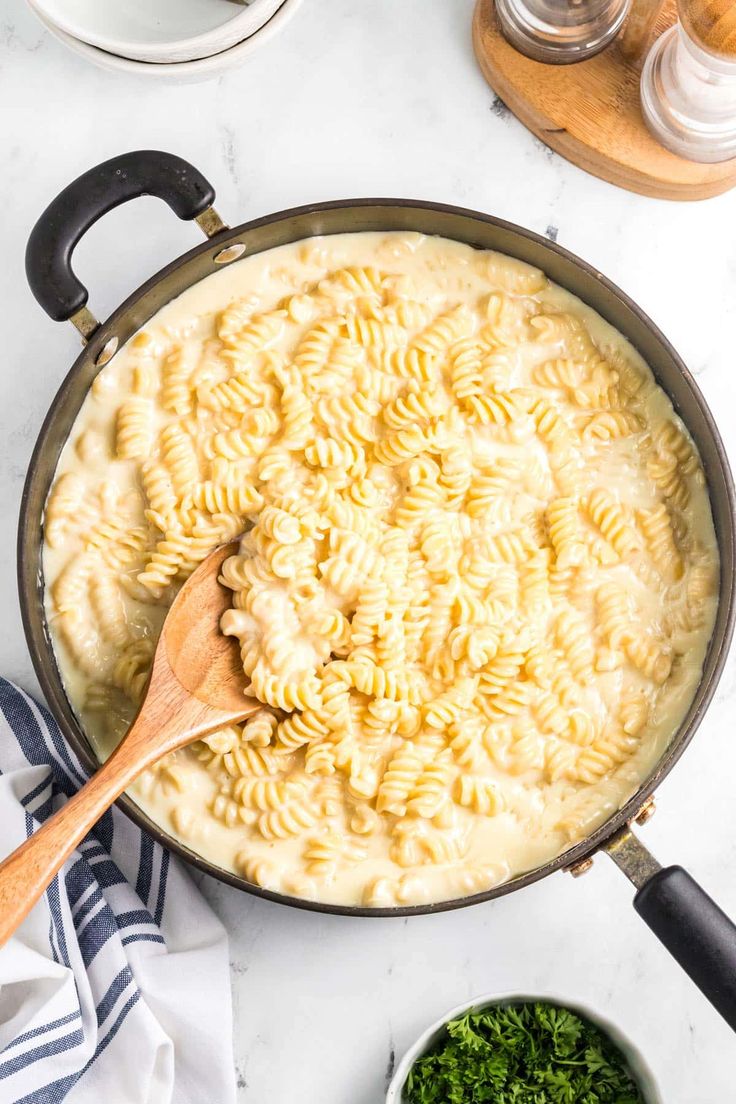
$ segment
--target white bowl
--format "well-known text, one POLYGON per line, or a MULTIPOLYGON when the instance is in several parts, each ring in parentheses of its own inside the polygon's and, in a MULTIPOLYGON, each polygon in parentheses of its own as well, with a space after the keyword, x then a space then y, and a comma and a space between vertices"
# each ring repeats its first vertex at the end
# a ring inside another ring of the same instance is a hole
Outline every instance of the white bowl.
POLYGON ((663 1104, 663 1099, 652 1072, 639 1050, 623 1033, 620 1028, 599 1012, 580 1002, 549 993, 534 994, 503 993, 480 996, 453 1009, 426 1030, 403 1057, 396 1070, 386 1095, 386 1104, 405 1104, 403 1090, 410 1069, 416 1060, 438 1041, 447 1022, 460 1016, 471 1010, 479 1011, 492 1006, 519 1003, 542 1002, 566 1008, 599 1027, 614 1043, 622 1053, 643 1095, 646 1104, 663 1104))
POLYGON ((255 0, 243 7, 226 0, 34 0, 37 10, 64 33, 85 43, 124 58, 152 63, 176 63, 209 57, 228 49, 257 32, 279 8, 284 0, 255 0))
POLYGON ((164 82, 185 82, 211 79, 241 64, 283 28, 298 8, 303 0, 285 0, 269 21, 258 31, 242 42, 221 53, 209 57, 188 62, 161 64, 129 60, 91 46, 64 32, 39 9, 37 0, 27 0, 28 4, 45 27, 52 35, 74 52, 102 69, 150 78, 164 82))

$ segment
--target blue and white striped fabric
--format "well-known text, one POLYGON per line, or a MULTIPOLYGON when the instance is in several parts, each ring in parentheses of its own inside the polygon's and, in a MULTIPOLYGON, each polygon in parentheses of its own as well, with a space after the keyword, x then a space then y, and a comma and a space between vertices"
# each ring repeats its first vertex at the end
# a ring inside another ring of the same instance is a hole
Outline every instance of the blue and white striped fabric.
MULTIPOLYGON (((230 1104, 235 1100, 228 952, 225 930, 177 862, 118 811, 112 808, 79 847, 41 901, 0 953, 0 1102, 10 1104, 230 1104)), ((85 775, 48 712, 10 682, 0 679, 0 855, 7 855, 84 782, 85 775)))

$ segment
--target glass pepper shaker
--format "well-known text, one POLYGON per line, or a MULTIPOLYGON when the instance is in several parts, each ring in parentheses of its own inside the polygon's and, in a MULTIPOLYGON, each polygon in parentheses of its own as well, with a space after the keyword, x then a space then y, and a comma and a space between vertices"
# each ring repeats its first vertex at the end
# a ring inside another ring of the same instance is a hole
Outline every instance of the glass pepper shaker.
POLYGON ((736 3, 732 0, 678 0, 679 23, 659 37, 648 55, 641 76, 641 99, 643 116, 651 132, 660 143, 673 152, 693 161, 718 162, 736 157, 736 3))
POLYGON ((584 60, 603 50, 618 33, 625 19, 630 0, 496 0, 496 13, 505 38, 519 51, 534 60, 554 64, 565 64, 584 60))

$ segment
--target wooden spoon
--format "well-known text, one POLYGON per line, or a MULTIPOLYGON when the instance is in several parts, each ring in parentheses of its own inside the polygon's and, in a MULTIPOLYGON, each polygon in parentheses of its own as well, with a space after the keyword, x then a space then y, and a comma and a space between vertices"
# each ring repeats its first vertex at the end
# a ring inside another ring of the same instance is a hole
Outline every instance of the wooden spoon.
POLYGON ((30 838, 0 864, 0 945, 6 942, 33 907, 76 846, 136 777, 166 754, 229 723, 241 721, 262 706, 244 694, 245 679, 236 641, 219 632, 220 615, 230 606, 230 594, 217 580, 223 561, 237 551, 237 541, 215 550, 201 563, 178 594, 169 611, 159 639, 144 700, 124 740, 88 782, 34 833, 30 838))

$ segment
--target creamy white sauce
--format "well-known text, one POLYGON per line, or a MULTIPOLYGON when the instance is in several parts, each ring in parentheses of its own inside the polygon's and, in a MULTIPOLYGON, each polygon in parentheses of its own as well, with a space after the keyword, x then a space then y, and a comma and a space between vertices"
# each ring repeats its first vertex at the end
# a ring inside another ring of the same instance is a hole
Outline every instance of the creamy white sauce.
MULTIPOLYGON (((488 323, 486 300, 496 290, 523 313, 568 314, 578 318, 621 381, 621 406, 639 420, 636 430, 614 440, 579 444, 581 500, 599 486, 625 505, 627 523, 638 535, 639 551, 621 559, 606 540, 602 567, 595 558, 577 574, 573 597, 551 604, 541 616, 549 621, 571 603, 584 619, 597 661, 608 647, 596 609, 595 590, 605 581, 618 581, 634 602, 637 633, 656 641, 673 670, 661 686, 626 658, 579 687, 579 708, 597 721, 618 724, 621 702, 642 693, 648 715, 626 751, 591 783, 554 770, 550 762, 551 734, 534 721, 524 760, 511 761, 502 747, 483 755, 482 769, 455 764, 457 775, 478 774, 493 783, 502 799, 496 815, 481 815, 449 798, 444 812, 427 822, 427 831, 451 842, 455 858, 401 865, 390 856, 398 825, 412 818, 370 814, 376 799, 360 802, 348 797, 340 774, 324 778, 305 772, 301 751, 292 756, 286 776, 304 784, 323 810, 317 822, 287 839, 267 839, 258 833, 256 811, 241 815, 225 757, 242 742, 240 730, 172 754, 131 788, 132 796, 153 819, 203 857, 281 892, 337 903, 402 904, 441 900, 479 891, 555 857, 617 810, 650 773, 671 739, 695 694, 715 614, 718 556, 707 493, 698 463, 686 461, 670 473, 657 436, 669 422, 683 430, 668 400, 632 347, 591 309, 520 262, 444 240, 403 233, 370 233, 312 239, 242 260, 200 282, 162 310, 102 369, 84 403, 58 464, 57 499, 50 498, 44 559, 47 613, 68 697, 101 756, 106 758, 125 732, 141 689, 151 651, 180 578, 156 595, 137 581, 162 535, 152 523, 142 487, 141 462, 161 456, 160 430, 188 419, 202 482, 211 478, 207 439, 214 431, 208 416, 177 412, 160 384, 172 354, 181 358, 185 397, 227 378, 216 334, 223 309, 236 302, 261 317, 290 298, 287 321, 268 346, 268 354, 289 359, 314 321, 319 282, 346 266, 374 266, 387 276, 392 302, 408 299, 430 306, 433 316, 464 303, 475 318, 477 333, 488 323), (682 576, 655 564, 635 514, 664 502, 670 507, 682 576), (144 401, 149 442, 141 454, 120 459, 120 407, 130 399, 144 401), (320 835, 341 841, 336 861, 320 863, 309 857, 311 842, 320 835), (644 382, 634 396, 622 385, 640 376, 644 382), (356 809, 372 830, 355 830, 356 809)), ((563 493, 550 466, 550 446, 528 415, 505 427, 466 426, 476 463, 493 463, 506 456, 523 460, 521 482, 502 520, 473 521, 461 512, 457 531, 463 539, 512 530, 532 511, 540 511, 563 493)), ((523 321, 522 337, 496 349, 506 355, 495 385, 502 391, 530 389, 563 410, 578 434, 599 411, 570 400, 570 393, 533 382, 534 369, 560 357, 576 360, 564 338, 532 339, 523 321)), ((293 635, 288 675, 299 678, 330 654, 299 628, 287 586, 267 587, 268 614, 293 635)), ((402 501, 403 467, 379 481, 382 507, 402 501)), ((227 629, 243 635, 259 630, 257 616, 235 609, 228 617, 227 629)), ((334 310, 355 309, 360 295, 346 294, 333 300, 334 310)), ((324 590, 325 605, 352 612, 339 595, 324 590)), ((449 395, 445 354, 440 359, 449 395)), ((584 522, 591 543, 595 526, 584 522)))

